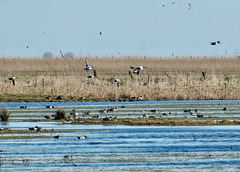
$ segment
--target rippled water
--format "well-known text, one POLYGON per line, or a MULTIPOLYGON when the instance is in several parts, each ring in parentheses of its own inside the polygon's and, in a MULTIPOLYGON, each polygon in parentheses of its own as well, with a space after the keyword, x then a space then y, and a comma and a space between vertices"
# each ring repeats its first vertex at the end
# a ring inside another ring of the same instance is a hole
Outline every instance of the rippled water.
MULTIPOLYGON (((15 113, 15 117, 8 123, 1 123, 0 128, 25 129, 36 125, 41 126, 46 129, 67 130, 72 130, 75 132, 65 133, 57 133, 61 137, 58 139, 52 138, 57 134, 53 133, 37 133, 34 135, 45 135, 53 137, 38 139, 10 139, 0 140, 0 160, 1 164, 0 171, 88 171, 183 171, 240 171, 240 126, 205 126, 189 127, 183 126, 179 127, 167 126, 129 126, 89 125, 63 125, 59 122, 27 122, 19 121, 20 114, 25 115, 29 118, 43 117, 44 114, 52 113, 54 110, 44 108, 50 103, 25 103, 24 105, 20 103, 10 103, 6 105, 15 113), (27 106, 28 109, 19 111, 19 106, 27 106), (78 139, 77 136, 86 135, 88 139, 78 139)), ((183 109, 189 109, 199 108, 201 113, 221 115, 238 115, 239 106, 238 101, 176 101, 172 102, 146 102, 82 103, 54 103, 50 105, 70 110, 73 108, 83 111, 90 109, 97 114, 99 109, 105 108, 109 106, 120 106, 125 105, 126 107, 117 111, 115 115, 124 116, 126 111, 133 117, 141 115, 142 109, 149 110, 156 107, 160 112, 154 115, 161 115, 161 113, 170 111, 179 114, 185 115, 183 109), (222 107, 227 107, 228 112, 222 112, 222 107)))

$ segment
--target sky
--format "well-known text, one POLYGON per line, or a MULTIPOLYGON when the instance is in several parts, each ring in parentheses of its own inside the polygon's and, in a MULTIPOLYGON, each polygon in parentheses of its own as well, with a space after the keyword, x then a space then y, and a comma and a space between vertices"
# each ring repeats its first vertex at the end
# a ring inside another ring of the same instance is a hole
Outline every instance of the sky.
POLYGON ((68 52, 72 53, 77 57, 86 56, 109 57, 114 56, 116 57, 129 56, 173 57, 192 56, 235 56, 240 55, 240 48, 239 44, 240 32, 240 16, 239 12, 240 0, 130 0, 0 0, 0 57, 42 57, 44 53, 50 52, 55 56, 61 56, 60 51, 64 54, 68 52), (210 41, 221 41, 221 44, 214 46, 210 45, 210 41))

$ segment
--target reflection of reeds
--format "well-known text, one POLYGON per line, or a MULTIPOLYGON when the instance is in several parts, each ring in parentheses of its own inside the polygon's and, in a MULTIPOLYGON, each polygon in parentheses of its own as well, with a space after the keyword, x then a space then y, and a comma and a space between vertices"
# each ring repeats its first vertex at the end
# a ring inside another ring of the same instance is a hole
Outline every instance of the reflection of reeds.
POLYGON ((42 59, 38 58, 34 59, 0 59, 1 68, 0 71, 0 97, 7 99, 7 96, 12 95, 16 96, 20 95, 18 99, 28 95, 34 99, 34 95, 46 96, 50 100, 59 95, 63 95, 73 101, 85 100, 135 100, 134 97, 142 96, 144 100, 169 100, 214 99, 238 99, 240 95, 239 89, 240 67, 239 59, 233 58, 168 58, 164 59, 158 58, 139 58, 135 57, 127 58, 88 58, 89 62, 94 66, 98 74, 97 78, 87 78, 86 71, 82 70, 85 68, 85 57, 83 58, 65 59, 61 58, 51 59, 42 59), (147 67, 140 76, 135 75, 129 76, 130 66, 138 66, 143 65, 147 67), (12 76, 17 76, 20 78, 13 88, 7 78, 12 76), (117 88, 112 85, 111 79, 121 78, 121 87, 117 88))
POLYGON ((4 165, 4 160, 1 156, 0 159, 0 167, 4 165))

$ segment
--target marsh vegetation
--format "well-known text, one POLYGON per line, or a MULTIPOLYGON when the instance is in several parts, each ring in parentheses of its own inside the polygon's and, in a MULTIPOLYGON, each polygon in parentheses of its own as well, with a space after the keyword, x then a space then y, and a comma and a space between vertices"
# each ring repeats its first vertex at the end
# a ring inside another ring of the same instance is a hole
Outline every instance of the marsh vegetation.
POLYGON ((144 100, 220 100, 224 99, 231 100, 235 100, 239 98, 240 94, 240 86, 239 82, 240 74, 240 60, 237 58, 180 58, 159 58, 137 57, 105 58, 89 58, 87 59, 97 72, 97 77, 92 78, 88 78, 86 71, 82 70, 85 68, 85 58, 58 58, 44 59, 36 58, 28 59, 20 58, 0 59, 0 63, 1 67, 0 72, 0 101, 116 101, 135 100, 140 96, 144 100), (140 75, 133 75, 133 77, 129 76, 130 66, 138 66, 142 65, 147 66, 140 75), (20 77, 16 81, 15 86, 7 79, 13 76, 20 77), (119 87, 111 81, 115 79, 121 79, 119 87), (62 99, 57 99, 60 94, 62 99))

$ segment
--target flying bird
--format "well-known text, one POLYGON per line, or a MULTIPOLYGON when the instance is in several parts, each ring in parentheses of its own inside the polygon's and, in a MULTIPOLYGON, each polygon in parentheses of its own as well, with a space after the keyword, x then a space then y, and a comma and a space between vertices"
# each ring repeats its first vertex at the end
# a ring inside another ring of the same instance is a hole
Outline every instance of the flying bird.
POLYGON ((97 76, 97 74, 96 70, 93 70, 93 74, 89 71, 87 71, 88 75, 87 78, 93 78, 97 76))
POLYGON ((99 35, 102 35, 102 32, 99 32, 99 35))
POLYGON ((112 85, 113 84, 117 83, 117 87, 121 86, 120 85, 121 79, 116 79, 112 81, 112 85))
POLYGON ((86 64, 86 67, 83 69, 87 71, 89 70, 93 70, 93 66, 90 66, 88 63, 87 57, 85 60, 86 64))
POLYGON ((11 78, 7 78, 11 81, 12 81, 13 86, 15 86, 15 80, 20 79, 17 77, 9 77, 11 78))
POLYGON ((137 73, 137 75, 139 75, 141 71, 145 68, 147 67, 143 66, 139 66, 135 68, 131 66, 130 67, 132 70, 133 68, 133 73, 137 73))
POLYGON ((189 6, 189 11, 191 8, 192 7, 190 3, 188 4, 189 6))
POLYGON ((219 41, 213 41, 215 42, 210 42, 211 45, 217 45, 222 43, 219 41))

